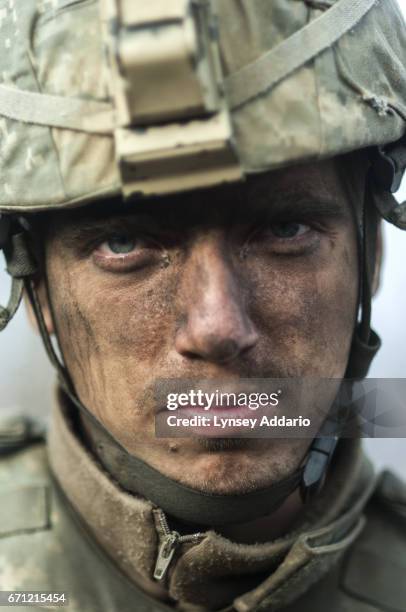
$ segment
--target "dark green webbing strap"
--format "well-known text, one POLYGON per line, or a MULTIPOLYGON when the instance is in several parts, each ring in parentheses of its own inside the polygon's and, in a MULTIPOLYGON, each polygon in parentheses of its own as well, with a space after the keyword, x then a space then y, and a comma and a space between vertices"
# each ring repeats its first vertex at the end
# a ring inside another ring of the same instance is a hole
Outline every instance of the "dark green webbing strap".
MULTIPOLYGON (((406 201, 402 203, 398 202, 393 194, 399 191, 406 168, 406 132, 401 139, 384 147, 376 147, 372 156, 372 166, 371 177, 374 187, 371 194, 371 200, 375 207, 383 218, 400 229, 406 230, 406 201)), ((406 113, 403 118, 406 122, 406 113)))
POLYGON ((27 238, 23 230, 12 235, 3 236, 4 242, 2 246, 7 264, 7 270, 12 278, 11 290, 7 306, 0 306, 0 332, 4 329, 16 313, 21 301, 24 287, 24 279, 29 277, 36 273, 37 268, 36 264, 31 256, 27 243, 27 238))
POLYGON ((361 300, 363 317, 361 323, 360 332, 362 340, 366 343, 369 343, 371 331, 371 314, 373 285, 377 260, 376 253, 378 226, 378 213, 376 209, 373 205, 373 184, 370 170, 366 183, 365 200, 363 212, 363 226, 364 230, 363 249, 363 279, 361 300))
POLYGON ((69 375, 66 369, 60 360, 54 348, 49 334, 46 325, 41 305, 38 298, 35 283, 31 278, 25 279, 25 289, 31 304, 38 326, 40 334, 44 347, 52 365, 57 369, 59 381, 63 389, 68 393, 72 393, 72 388, 69 375))
POLYGON ((373 204, 374 184, 372 168, 367 175, 363 211, 363 225, 361 267, 362 282, 361 289, 361 321, 357 326, 354 334, 349 361, 346 374, 346 378, 362 379, 366 377, 371 363, 381 345, 380 337, 371 329, 371 315, 372 291, 376 262, 376 249, 378 226, 378 217, 377 210, 373 204))
POLYGON ((11 288, 10 294, 8 302, 6 306, 0 306, 0 333, 6 327, 17 311, 19 306, 21 302, 24 286, 23 280, 13 278, 11 288))
POLYGON ((406 201, 402 203, 398 203, 394 195, 388 191, 376 189, 373 196, 374 203, 376 208, 385 220, 402 230, 406 230, 406 201))

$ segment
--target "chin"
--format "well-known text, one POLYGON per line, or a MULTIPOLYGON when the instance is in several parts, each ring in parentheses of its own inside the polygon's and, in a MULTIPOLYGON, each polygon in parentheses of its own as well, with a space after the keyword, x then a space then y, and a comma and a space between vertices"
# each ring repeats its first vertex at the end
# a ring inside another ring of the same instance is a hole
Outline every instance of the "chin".
POLYGON ((171 474, 169 476, 187 486, 206 493, 227 495, 242 494, 268 487, 290 474, 296 468, 298 463, 297 458, 289 457, 270 449, 266 452, 260 452, 257 445, 259 440, 239 439, 199 439, 198 443, 201 451, 193 463, 189 463, 180 473, 179 468, 171 474))

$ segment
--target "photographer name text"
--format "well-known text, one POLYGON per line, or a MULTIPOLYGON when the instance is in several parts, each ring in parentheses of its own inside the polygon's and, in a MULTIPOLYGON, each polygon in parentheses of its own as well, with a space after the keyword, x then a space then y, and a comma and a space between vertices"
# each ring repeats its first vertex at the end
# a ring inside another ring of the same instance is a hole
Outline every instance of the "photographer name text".
POLYGON ((311 419, 300 416, 293 418, 288 418, 284 416, 277 416, 275 415, 271 417, 263 416, 259 418, 254 417, 250 418, 228 417, 214 415, 210 416, 196 415, 189 417, 178 417, 174 415, 169 415, 166 420, 168 427, 215 427, 223 429, 239 427, 253 429, 260 427, 310 427, 311 423, 311 419))

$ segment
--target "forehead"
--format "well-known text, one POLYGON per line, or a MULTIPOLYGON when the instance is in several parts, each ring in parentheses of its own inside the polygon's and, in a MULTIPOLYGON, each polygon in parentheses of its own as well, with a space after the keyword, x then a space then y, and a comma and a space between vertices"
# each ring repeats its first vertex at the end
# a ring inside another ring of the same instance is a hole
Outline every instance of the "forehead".
POLYGON ((96 202, 81 208, 55 213, 53 226, 57 229, 67 229, 71 227, 111 221, 115 219, 132 217, 159 225, 182 227, 186 228, 201 223, 214 223, 229 224, 249 222, 263 214, 287 215, 287 216, 316 214, 341 215, 350 213, 350 207, 341 176, 339 160, 335 159, 272 171, 251 176, 244 182, 163 197, 134 200, 126 202, 119 198, 100 202, 96 202))

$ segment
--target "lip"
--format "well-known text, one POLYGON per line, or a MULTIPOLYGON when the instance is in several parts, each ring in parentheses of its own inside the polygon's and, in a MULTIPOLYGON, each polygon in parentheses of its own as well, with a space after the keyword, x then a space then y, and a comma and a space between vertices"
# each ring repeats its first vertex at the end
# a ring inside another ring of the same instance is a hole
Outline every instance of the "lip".
MULTIPOLYGON (((247 395, 253 392, 257 392, 255 379, 236 377, 227 378, 225 377, 207 378, 197 375, 193 378, 162 378, 158 379, 152 389, 155 401, 155 415, 168 410, 166 403, 169 393, 174 393, 178 396, 182 394, 189 395, 191 389, 200 389, 205 395, 217 393, 232 393, 236 395, 243 394, 247 395)), ((195 404, 194 406, 178 406, 176 410, 191 408, 195 410, 204 410, 204 406, 195 404)), ((222 405, 220 406, 211 406, 210 411, 215 410, 228 410, 227 406, 222 405)), ((269 389, 270 393, 274 389, 269 389)))

